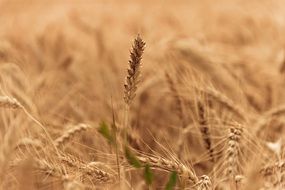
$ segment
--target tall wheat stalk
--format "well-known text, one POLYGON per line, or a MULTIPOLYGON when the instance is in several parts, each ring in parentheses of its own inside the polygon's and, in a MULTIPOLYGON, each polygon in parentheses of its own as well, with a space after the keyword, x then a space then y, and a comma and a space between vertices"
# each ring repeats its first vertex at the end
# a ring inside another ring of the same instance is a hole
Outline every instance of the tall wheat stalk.
MULTIPOLYGON (((124 113, 124 119, 123 128, 121 132, 122 138, 123 138, 122 149, 124 151, 126 151, 128 144, 127 137, 128 139, 128 131, 130 127, 129 124, 129 114, 132 102, 136 95, 136 93, 138 86, 139 81, 140 83, 141 71, 141 61, 145 46, 145 43, 140 36, 139 34, 135 39, 132 48, 130 52, 129 66, 127 70, 127 75, 125 80, 124 89, 124 100, 125 104, 124 113)), ((121 183, 121 189, 125 189, 126 188, 126 184, 125 183, 121 183)), ((118 174, 121 176, 125 177, 125 173, 123 171, 122 174, 118 174)))
POLYGON ((135 39, 133 44, 132 49, 130 52, 129 68, 128 68, 124 86, 124 98, 125 104, 124 125, 124 139, 126 142, 127 138, 127 132, 129 127, 129 113, 133 99, 135 98, 137 89, 138 87, 138 83, 140 82, 141 72, 141 61, 145 46, 145 43, 140 36, 139 34, 135 39))

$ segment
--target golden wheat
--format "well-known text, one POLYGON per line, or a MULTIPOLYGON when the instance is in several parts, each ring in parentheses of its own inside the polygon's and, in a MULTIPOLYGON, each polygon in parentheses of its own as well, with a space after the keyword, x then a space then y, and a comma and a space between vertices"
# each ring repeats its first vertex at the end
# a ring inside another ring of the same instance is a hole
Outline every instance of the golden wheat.
POLYGON ((163 8, 160 1, 134 1, 126 0, 104 3, 100 1, 68 3, 53 1, 35 1, 25 4, 19 0, 0 0, 0 107, 0 190, 10 190, 62 189, 66 190, 119 189, 137 189, 252 190, 285 190, 285 143, 285 87, 284 20, 285 12, 282 0, 270 1, 237 1, 231 0, 203 1, 163 1, 163 8), (131 49, 128 45, 134 35, 131 49))

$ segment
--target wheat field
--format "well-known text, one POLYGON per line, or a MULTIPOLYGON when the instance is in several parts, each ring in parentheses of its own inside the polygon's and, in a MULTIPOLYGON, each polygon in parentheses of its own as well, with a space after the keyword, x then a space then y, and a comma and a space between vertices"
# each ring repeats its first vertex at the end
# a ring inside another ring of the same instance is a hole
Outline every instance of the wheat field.
POLYGON ((177 189, 202 190, 285 190, 285 0, 280 0, 215 0, 175 0, 133 0, 0 0, 0 190, 71 190, 114 189, 153 190, 158 189, 173 190, 177 189))

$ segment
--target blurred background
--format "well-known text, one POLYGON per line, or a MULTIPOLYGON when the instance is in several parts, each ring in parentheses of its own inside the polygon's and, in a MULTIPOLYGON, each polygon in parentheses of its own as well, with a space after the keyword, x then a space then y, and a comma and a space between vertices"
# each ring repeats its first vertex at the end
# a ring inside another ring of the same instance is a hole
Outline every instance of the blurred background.
MULTIPOLYGON (((242 64, 254 69, 256 64, 265 66, 255 72, 268 72, 267 67, 281 68, 284 57, 284 30, 285 22, 284 1, 280 0, 270 1, 219 0, 215 1, 207 0, 196 1, 180 0, 175 1, 165 0, 152 1, 104 0, 83 0, 63 1, 49 0, 0 0, 0 64, 13 63, 30 81, 38 81, 21 91, 28 91, 33 85, 33 92, 37 91, 37 96, 32 99, 41 104, 55 104, 63 98, 60 94, 80 88, 92 89, 91 96, 100 96, 111 90, 114 98, 121 99, 122 95, 121 89, 126 71, 129 51, 135 35, 140 34, 147 43, 144 65, 144 76, 152 75, 152 71, 166 64, 165 58, 169 59, 169 55, 177 48, 189 48, 195 53, 218 62, 235 65, 242 64), (45 94, 48 90, 50 100, 41 101, 40 93, 45 94)), ((82 97, 80 101, 101 101, 96 98, 82 97)))

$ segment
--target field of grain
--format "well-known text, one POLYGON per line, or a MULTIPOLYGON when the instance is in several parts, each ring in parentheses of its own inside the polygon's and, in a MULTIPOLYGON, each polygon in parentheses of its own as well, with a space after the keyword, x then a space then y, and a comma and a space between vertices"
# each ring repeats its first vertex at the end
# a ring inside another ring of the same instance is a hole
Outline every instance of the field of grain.
POLYGON ((95 189, 114 190, 118 189, 149 190, 161 189, 170 190, 179 189, 192 190, 281 190, 285 188, 285 0, 215 0, 172 0, 12 0, 0 0, 0 190, 90 190, 95 189))

